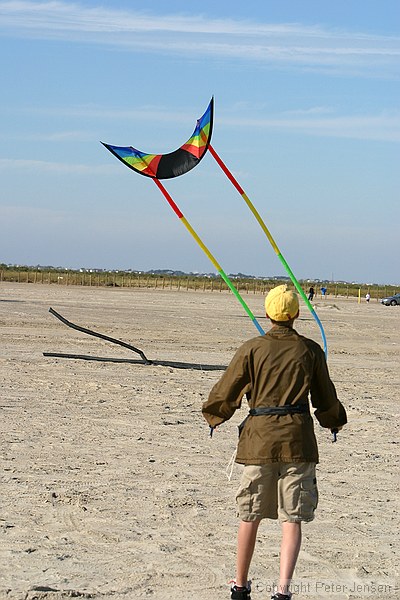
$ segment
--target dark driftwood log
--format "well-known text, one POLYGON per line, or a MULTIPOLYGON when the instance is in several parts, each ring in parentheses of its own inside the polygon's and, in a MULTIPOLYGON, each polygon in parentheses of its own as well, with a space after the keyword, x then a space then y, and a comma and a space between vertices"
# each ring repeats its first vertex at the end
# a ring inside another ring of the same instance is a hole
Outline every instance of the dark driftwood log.
POLYGON ((136 353, 140 355, 145 364, 151 364, 152 362, 145 355, 141 350, 127 343, 105 335, 93 331, 82 327, 75 324, 69 321, 50 307, 48 311, 52 314, 62 322, 69 327, 87 334, 119 345, 131 350, 136 353))
POLYGON ((183 369, 206 370, 204 371, 219 370, 226 370, 226 365, 209 365, 190 363, 179 362, 177 361, 149 360, 146 356, 143 351, 127 343, 82 327, 75 324, 66 319, 60 314, 50 307, 49 312, 67 326, 79 331, 124 347, 131 350, 140 355, 142 360, 136 359, 116 358, 100 357, 84 355, 48 352, 42 354, 47 357, 62 358, 67 358, 91 361, 122 363, 141 365, 145 365, 164 366, 183 369))

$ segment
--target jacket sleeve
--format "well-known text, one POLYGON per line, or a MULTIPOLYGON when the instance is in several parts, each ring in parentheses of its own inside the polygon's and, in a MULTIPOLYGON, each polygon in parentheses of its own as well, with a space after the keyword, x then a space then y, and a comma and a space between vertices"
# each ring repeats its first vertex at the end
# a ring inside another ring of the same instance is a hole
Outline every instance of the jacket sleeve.
POLYGON ((204 417, 211 427, 215 427, 231 418, 234 413, 241 405, 243 395, 250 392, 251 384, 248 366, 248 359, 244 347, 239 348, 225 372, 218 382, 214 385, 210 393, 207 401, 203 404, 202 411, 204 417))
POLYGON ((320 352, 317 353, 316 362, 310 392, 312 406, 316 408, 315 415, 321 426, 326 428, 333 429, 341 427, 347 423, 347 417, 345 409, 337 397, 336 390, 334 385, 330 378, 325 357, 321 349, 319 348, 320 352))

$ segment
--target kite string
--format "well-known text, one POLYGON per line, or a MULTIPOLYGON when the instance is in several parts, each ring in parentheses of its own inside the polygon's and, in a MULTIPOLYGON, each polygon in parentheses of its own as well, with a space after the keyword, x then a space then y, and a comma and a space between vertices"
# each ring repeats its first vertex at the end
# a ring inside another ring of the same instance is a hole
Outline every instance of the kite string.
POLYGON ((212 263, 215 267, 220 275, 242 306, 250 318, 257 329, 260 335, 264 335, 265 332, 248 306, 238 291, 220 265, 187 220, 164 186, 159 179, 153 178, 154 181, 175 213, 212 263))
POLYGON ((325 355, 327 358, 327 342, 325 333, 321 322, 313 307, 304 292, 298 281, 279 249, 275 241, 263 220, 257 210, 248 197, 236 179, 214 149, 210 143, 208 147, 211 154, 225 174, 243 198, 264 232, 274 250, 289 276, 292 282, 308 308, 319 327, 322 337, 325 355))

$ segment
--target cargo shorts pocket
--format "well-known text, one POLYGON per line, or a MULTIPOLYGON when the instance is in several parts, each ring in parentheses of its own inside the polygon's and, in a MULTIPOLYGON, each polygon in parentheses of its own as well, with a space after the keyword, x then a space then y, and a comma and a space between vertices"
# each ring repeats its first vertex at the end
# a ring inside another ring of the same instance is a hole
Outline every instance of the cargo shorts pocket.
POLYGON ((236 497, 237 515, 242 519, 246 521, 251 512, 251 497, 250 488, 251 482, 248 482, 246 486, 242 485, 237 492, 236 497))
POLYGON ((276 519, 278 515, 277 510, 277 470, 275 465, 249 465, 245 466, 239 490, 236 495, 237 513, 240 518, 245 521, 252 521, 265 518, 276 519))
POLYGON ((301 520, 305 521, 312 521, 314 518, 314 512, 318 505, 318 491, 316 477, 303 479, 300 485, 299 506, 299 512, 301 516, 301 520))

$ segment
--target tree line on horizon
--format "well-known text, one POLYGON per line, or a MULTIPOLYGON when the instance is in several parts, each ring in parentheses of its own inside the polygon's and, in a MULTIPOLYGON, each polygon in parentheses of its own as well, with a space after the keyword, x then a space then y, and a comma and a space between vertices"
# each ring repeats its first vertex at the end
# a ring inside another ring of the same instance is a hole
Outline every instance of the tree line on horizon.
MULTIPOLYGON (((50 267, 38 267, 16 266, 0 264, 0 282, 36 283, 66 285, 75 285, 95 287, 118 287, 133 288, 142 287, 147 288, 204 291, 228 291, 227 285, 218 274, 185 273, 181 271, 163 270, 137 271, 70 269, 50 267)), ((354 297, 368 293, 374 298, 379 299, 397 292, 399 286, 352 282, 307 279, 299 281, 306 294, 312 286, 316 295, 320 294, 320 287, 327 287, 327 295, 354 297)), ((266 293, 270 288, 283 283, 292 284, 287 276, 258 277, 239 273, 229 275, 239 292, 250 293, 266 293)))

